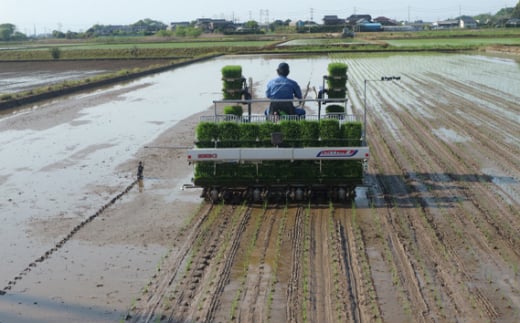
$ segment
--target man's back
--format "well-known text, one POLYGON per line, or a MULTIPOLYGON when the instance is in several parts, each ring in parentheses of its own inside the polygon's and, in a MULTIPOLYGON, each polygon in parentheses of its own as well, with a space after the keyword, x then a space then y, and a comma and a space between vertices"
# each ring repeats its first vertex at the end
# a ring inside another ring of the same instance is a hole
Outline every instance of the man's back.
MULTIPOLYGON (((297 82, 286 77, 289 75, 289 65, 284 62, 279 64, 277 71, 278 76, 267 83, 266 96, 272 100, 291 100, 295 98, 301 99, 302 95, 301 90, 297 82)), ((269 114, 283 114, 294 115, 296 112, 292 102, 287 101, 278 102, 274 101, 270 103, 269 114)))
POLYGON ((268 82, 267 87, 266 94, 267 98, 274 99, 292 99, 295 97, 301 100, 302 96, 301 90, 299 86, 295 81, 283 76, 278 76, 278 77, 268 82))

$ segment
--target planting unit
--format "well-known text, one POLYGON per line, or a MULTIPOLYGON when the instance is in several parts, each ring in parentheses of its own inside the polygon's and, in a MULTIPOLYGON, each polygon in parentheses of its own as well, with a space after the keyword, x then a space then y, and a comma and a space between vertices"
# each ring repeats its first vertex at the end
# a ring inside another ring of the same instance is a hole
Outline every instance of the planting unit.
MULTIPOLYGON (((194 185, 203 188, 202 197, 213 202, 222 200, 231 201, 248 200, 258 202, 273 198, 300 201, 317 198, 344 201, 352 199, 357 185, 361 184, 363 180, 364 166, 369 156, 368 146, 362 146, 362 125, 360 117, 341 112, 301 116, 278 116, 252 115, 250 107, 257 100, 235 98, 236 100, 215 101, 215 112, 213 116, 202 117, 196 129, 196 138, 195 147, 189 150, 187 156, 189 162, 195 165, 193 180, 194 185), (219 114, 216 106, 230 104, 248 104, 248 113, 239 116, 233 114, 219 114)), ((332 80, 339 91, 326 91, 326 93, 335 93, 334 97, 314 99, 306 101, 318 101, 319 105, 332 101, 346 106, 346 67, 344 67, 344 75, 332 80), (341 92, 342 98, 335 92, 341 92)))

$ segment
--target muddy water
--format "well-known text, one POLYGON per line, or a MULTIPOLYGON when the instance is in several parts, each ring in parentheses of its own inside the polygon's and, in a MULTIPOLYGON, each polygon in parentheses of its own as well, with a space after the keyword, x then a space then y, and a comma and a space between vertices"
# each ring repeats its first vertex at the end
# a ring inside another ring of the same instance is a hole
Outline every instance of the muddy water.
MULTIPOLYGON (((364 105, 363 80, 369 79, 366 98, 370 113, 385 114, 384 98, 398 108, 403 105, 417 107, 417 112, 428 116, 428 112, 420 107, 445 99, 442 93, 425 95, 428 91, 428 82, 458 81, 477 89, 482 93, 501 93, 502 102, 489 102, 483 97, 472 96, 468 99, 478 104, 484 104, 497 113, 504 112, 503 106, 520 102, 518 91, 520 87, 519 65, 513 60, 476 55, 438 55, 374 56, 359 55, 340 57, 268 57, 246 56, 221 58, 100 90, 55 100, 2 116, 0 121, 0 235, 2 242, 0 249, 0 289, 36 258, 40 256, 60 238, 35 234, 31 223, 59 218, 65 221, 78 221, 93 214, 98 208, 124 189, 134 178, 134 171, 122 171, 118 166, 135 158, 136 152, 168 128, 190 115, 210 108, 212 100, 221 98, 220 70, 225 65, 242 65, 244 76, 253 78, 255 96, 262 97, 267 81, 274 76, 277 64, 283 59, 291 65, 291 78, 296 79, 305 90, 307 84, 318 89, 327 71, 327 65, 332 61, 344 61, 350 66, 349 75, 350 98, 359 113, 364 105), (398 82, 377 82, 380 76, 398 75, 403 78, 398 82)), ((100 247, 93 244, 67 244, 72 259, 80 263, 90 262, 87 258, 78 258, 78 254, 99 255, 98 265, 117 257, 125 265, 134 254, 142 255, 132 261, 139 262, 140 272, 135 271, 135 263, 101 274, 94 268, 89 269, 96 275, 101 276, 99 284, 106 284, 107 276, 119 276, 139 282, 122 292, 119 308, 125 309, 133 299, 133 295, 150 274, 166 246, 157 245, 100 247)), ((431 129, 442 136, 444 140, 467 141, 472 140, 449 129, 431 129)), ((116 320, 121 317, 121 310, 108 313, 100 312, 100 317, 116 320)), ((163 198, 169 200, 185 192, 157 191, 163 198)), ((462 97, 469 96, 465 91, 457 88, 445 89, 462 97)), ((51 277, 58 277, 71 268, 61 269, 57 266, 51 277)), ((388 127, 395 130, 394 138, 399 139, 399 125, 393 124, 388 127)), ((518 136, 513 136, 507 140, 519 146, 518 136)), ((518 178, 500 185, 518 185, 518 178)), ((366 205, 366 201, 358 196, 358 205, 366 205)), ((513 114, 508 118, 520 121, 520 116, 513 114)), ((495 174, 501 171, 491 168, 485 171, 495 174)), ((87 305, 82 310, 88 316, 88 300, 84 300, 87 305)), ((15 297, 31 298, 22 292, 15 297)), ((0 310, 0 321, 7 320, 10 316, 3 317, 0 310)), ((17 298, 9 298, 10 302, 17 303, 17 298)), ((187 180, 181 178, 178 187, 187 180)))

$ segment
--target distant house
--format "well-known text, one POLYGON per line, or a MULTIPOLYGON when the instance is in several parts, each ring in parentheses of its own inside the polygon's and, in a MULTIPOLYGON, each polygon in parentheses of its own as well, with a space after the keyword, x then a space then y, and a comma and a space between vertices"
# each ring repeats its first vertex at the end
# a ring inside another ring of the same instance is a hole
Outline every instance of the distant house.
POLYGON ((371 15, 350 15, 346 20, 346 24, 353 26, 359 24, 368 22, 372 22, 372 18, 371 15))
POLYGON ((212 32, 216 30, 222 30, 235 29, 235 26, 233 22, 222 19, 199 18, 198 18, 195 22, 195 26, 200 29, 204 32, 212 32))
POLYGON ((295 21, 291 21, 289 24, 289 26, 294 26, 297 28, 301 28, 310 27, 318 25, 316 22, 308 20, 305 21, 299 20, 295 21))
POLYGON ((461 16, 460 18, 442 21, 435 22, 431 25, 435 29, 450 29, 457 28, 472 29, 476 29, 478 26, 477 21, 471 17, 467 16, 461 16))
POLYGON ((323 24, 326 25, 341 25, 345 24, 345 19, 340 18, 339 19, 337 15, 325 15, 323 19, 323 24))
POLYGON ((205 32, 209 32, 210 30, 211 23, 212 19, 208 18, 197 18, 195 22, 195 26, 205 32))
POLYGON ((459 26, 460 28, 469 29, 475 29, 479 26, 478 25, 474 18, 473 18, 469 16, 461 16, 459 19, 459 26))
POLYGON ((234 30, 235 28, 235 24, 231 21, 230 21, 223 19, 213 19, 210 25, 211 31, 213 31, 217 30, 229 32, 234 30))
POLYGON ((398 26, 399 24, 398 22, 392 19, 382 16, 376 18, 374 18, 372 22, 379 23, 383 26, 398 26))

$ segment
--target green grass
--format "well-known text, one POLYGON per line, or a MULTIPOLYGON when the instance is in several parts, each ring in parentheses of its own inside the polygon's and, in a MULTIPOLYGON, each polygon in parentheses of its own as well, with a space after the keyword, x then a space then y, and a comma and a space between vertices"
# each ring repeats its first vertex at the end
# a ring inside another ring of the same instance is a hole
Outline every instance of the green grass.
POLYGON ((238 47, 261 47, 271 45, 274 41, 246 41, 240 40, 236 41, 230 40, 228 41, 180 41, 158 42, 146 42, 134 41, 119 43, 113 43, 109 42, 103 43, 91 42, 87 41, 81 42, 67 42, 45 43, 33 44, 0 42, 3 47, 11 48, 12 51, 41 50, 48 50, 54 47, 58 47, 64 50, 104 50, 131 49, 135 47, 142 49, 175 49, 198 48, 238 47))
POLYGON ((520 28, 488 28, 486 29, 460 29, 438 30, 428 30, 413 32, 393 32, 371 33, 366 32, 357 34, 360 38, 377 39, 381 40, 390 39, 402 39, 419 38, 423 39, 430 38, 463 38, 486 37, 500 38, 505 37, 516 37, 520 36, 520 28))
POLYGON ((436 38, 414 39, 407 39, 385 40, 389 45, 397 47, 418 48, 458 47, 477 46, 500 45, 520 45, 520 38, 482 38, 436 38))
POLYGON ((197 42, 177 42, 155 43, 135 43, 113 44, 94 44, 75 46, 74 49, 103 49, 132 48, 136 45, 139 48, 163 49, 164 48, 168 49, 171 48, 175 49, 182 48, 195 48, 228 47, 261 47, 269 45, 273 42, 271 41, 201 41, 197 42))

